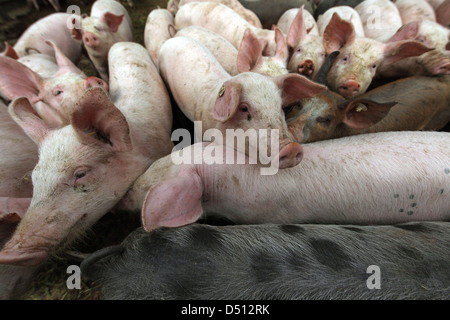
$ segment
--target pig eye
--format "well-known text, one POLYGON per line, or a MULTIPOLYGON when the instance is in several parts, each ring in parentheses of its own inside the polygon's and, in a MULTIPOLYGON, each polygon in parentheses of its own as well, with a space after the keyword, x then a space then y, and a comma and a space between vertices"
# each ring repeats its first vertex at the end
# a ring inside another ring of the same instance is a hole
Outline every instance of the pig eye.
POLYGON ((302 48, 300 46, 296 51, 300 53, 301 51, 302 53, 302 48))
POLYGON ((85 167, 83 167, 76 170, 75 171, 73 175, 76 181, 86 176, 89 171, 89 168, 85 167))
POLYGON ((57 96, 63 93, 63 91, 58 89, 56 89, 55 91, 54 89, 53 95, 56 96, 57 96))
POLYGON ((327 115, 329 116, 322 117, 318 117, 316 120, 317 122, 322 124, 326 126, 330 126, 331 123, 333 119, 333 116, 331 115, 327 115))
POLYGON ((101 28, 97 26, 94 26, 94 29, 97 31, 101 31, 101 28))
POLYGON ((373 67, 371 68, 376 69, 377 65, 375 64, 371 66, 373 67))

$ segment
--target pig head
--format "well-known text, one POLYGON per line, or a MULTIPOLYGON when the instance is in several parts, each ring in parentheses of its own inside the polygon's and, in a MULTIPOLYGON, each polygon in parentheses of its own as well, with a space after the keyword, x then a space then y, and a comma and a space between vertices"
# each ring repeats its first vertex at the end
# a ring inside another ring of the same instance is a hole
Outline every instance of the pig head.
POLYGON ((135 179, 142 173, 138 168, 144 168, 149 165, 149 160, 134 150, 128 124, 122 113, 114 106, 101 88, 94 88, 87 91, 77 103, 71 117, 71 124, 59 129, 54 129, 47 125, 34 110, 26 98, 18 98, 9 106, 11 115, 30 137, 39 147, 39 161, 32 173, 33 195, 29 208, 12 237, 0 252, 0 264, 15 264, 38 265, 44 261, 54 249, 63 242, 70 242, 104 215, 121 199, 135 179))

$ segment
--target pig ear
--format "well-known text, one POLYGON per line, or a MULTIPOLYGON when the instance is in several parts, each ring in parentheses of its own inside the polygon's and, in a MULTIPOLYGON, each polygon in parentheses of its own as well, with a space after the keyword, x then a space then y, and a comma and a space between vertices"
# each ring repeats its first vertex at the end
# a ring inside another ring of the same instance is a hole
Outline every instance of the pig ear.
POLYGON ((108 12, 104 13, 101 19, 110 29, 113 32, 117 32, 118 29, 123 20, 124 15, 116 15, 112 13, 108 12))
POLYGON ((20 58, 19 57, 17 53, 14 48, 10 46, 8 42, 4 41, 5 49, 2 54, 7 57, 9 57, 16 60, 20 58))
POLYGON ((281 75, 273 78, 275 82, 282 92, 282 107, 288 106, 301 99, 313 97, 323 91, 326 90, 326 86, 321 85, 314 82, 301 75, 297 74, 290 73, 290 74, 281 75))
POLYGON ((287 46, 285 37, 282 31, 277 27, 276 26, 274 30, 275 32, 276 52, 274 58, 283 62, 286 63, 289 57, 289 51, 287 46))
POLYGON ((114 105, 107 96, 105 92, 102 88, 96 87, 87 90, 78 101, 71 116, 71 123, 83 144, 101 144, 110 148, 114 151, 119 152, 130 151, 132 148, 128 124, 123 114, 114 105))
POLYGON ((415 21, 408 23, 399 28, 397 31, 387 42, 394 42, 404 40, 413 39, 416 37, 419 30, 420 22, 418 21, 415 21))
POLYGON ((159 183, 148 192, 145 198, 142 211, 142 223, 145 230, 150 231, 158 227, 177 227, 193 223, 199 219, 203 212, 201 203, 203 192, 203 184, 201 179, 195 171, 189 170, 181 173, 176 177, 159 183))
POLYGON ((340 49, 347 44, 351 44, 355 38, 355 31, 353 25, 349 22, 342 19, 340 17, 337 13, 334 13, 330 21, 326 27, 323 34, 323 41, 325 50, 327 54, 329 54, 340 49))
POLYGON ((303 4, 300 8, 300 9, 294 18, 294 19, 289 29, 287 36, 287 43, 288 47, 292 48, 296 48, 302 40, 306 37, 307 33, 307 32, 304 21, 303 10, 304 5, 303 4))
POLYGON ((31 139, 38 145, 40 145, 48 133, 52 130, 50 126, 43 120, 33 108, 29 100, 25 97, 19 97, 10 103, 9 108, 9 112, 11 116, 31 139))
POLYGON ((56 44, 51 41, 46 40, 46 44, 47 44, 53 48, 55 52, 55 57, 59 70, 54 76, 56 77, 64 74, 71 73, 76 73, 85 76, 85 74, 78 68, 73 64, 71 60, 66 57, 65 55, 59 48, 56 44))
POLYGON ((228 120, 233 116, 236 111, 240 101, 240 97, 242 85, 231 80, 225 82, 218 92, 218 96, 213 109, 212 114, 214 119, 222 122, 226 122, 228 120))
POLYGON ((248 72, 253 69, 256 65, 260 63, 261 57, 262 57, 263 47, 256 36, 250 29, 246 29, 242 40, 240 46, 238 53, 237 60, 237 68, 240 73, 244 72, 248 72))
POLYGON ((367 128, 375 124, 384 118, 388 113, 393 106, 397 104, 397 102, 382 103, 378 103, 371 100, 365 99, 358 99, 350 101, 346 101, 339 105, 338 104, 338 109, 342 111, 344 115, 343 121, 342 122, 354 129, 360 129, 367 128))
POLYGON ((385 44, 384 51, 384 55, 385 57, 383 61, 383 65, 388 65, 409 57, 418 56, 434 49, 429 48, 423 44, 417 41, 403 40, 405 41, 390 42, 385 44))
POLYGON ((43 79, 36 73, 21 63, 11 58, 0 56, 0 89, 10 100, 20 97, 26 96, 30 101, 33 104, 41 100, 40 91, 43 86, 43 79))

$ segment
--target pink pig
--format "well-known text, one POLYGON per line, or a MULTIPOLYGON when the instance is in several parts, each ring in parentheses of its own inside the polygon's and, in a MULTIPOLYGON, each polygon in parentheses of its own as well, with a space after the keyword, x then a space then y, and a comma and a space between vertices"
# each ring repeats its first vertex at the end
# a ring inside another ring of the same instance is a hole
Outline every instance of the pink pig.
POLYGON ((0 56, 0 72, 3 76, 0 79, 0 89, 10 100, 24 96, 28 98, 33 105, 39 103, 36 109, 40 115, 50 124, 55 127, 66 125, 69 121, 71 112, 76 101, 86 89, 96 86, 100 86, 107 90, 109 86, 102 80, 95 77, 88 77, 69 60, 59 49, 55 44, 48 42, 48 46, 54 48, 55 56, 58 67, 58 71, 50 77, 44 77, 35 72, 18 61, 7 57, 0 56))
POLYGON ((75 39, 82 40, 89 56, 94 66, 104 80, 108 81, 108 60, 107 56, 109 50, 114 43, 124 41, 132 41, 133 37, 133 28, 131 19, 126 9, 118 1, 110 0, 96 0, 92 6, 90 16, 85 18, 81 22, 81 29, 72 29, 72 35, 75 39))
POLYGON ((324 44, 327 54, 336 51, 340 51, 339 55, 336 59, 327 77, 327 83, 330 89, 339 93, 346 98, 361 94, 365 92, 369 86, 380 64, 386 67, 395 62, 408 57, 420 55, 431 50, 419 42, 406 40, 387 43, 386 44, 375 40, 363 37, 356 37, 355 31, 352 24, 343 20, 335 12, 323 35, 324 44))
POLYGON ((146 48, 149 53, 152 60, 157 68, 159 68, 158 57, 160 48, 165 41, 171 38, 171 35, 169 31, 169 26, 174 25, 174 17, 168 10, 164 9, 157 8, 152 10, 149 14, 147 18, 144 30, 144 43, 146 48))
MULTIPOLYGON (((208 129, 218 129, 225 138, 227 129, 241 129, 245 132, 249 129, 278 129, 279 135, 279 150, 269 156, 272 162, 279 160, 279 168, 285 168, 295 166, 301 161, 302 151, 301 146, 292 140, 288 132, 284 118, 283 108, 288 106, 305 97, 310 97, 324 90, 323 86, 316 84, 299 75, 293 74, 287 74, 276 77, 269 77, 252 72, 245 72, 232 77, 226 72, 210 52, 196 40, 184 37, 176 37, 165 42, 160 51, 160 71, 172 93, 177 104, 186 116, 192 121, 202 121, 202 134, 208 129), (188 64, 189 68, 182 68, 188 64)), ((266 156, 271 152, 271 143, 267 141, 266 156)))
POLYGON ((35 112, 26 98, 18 98, 9 107, 10 113, 22 129, 39 145, 39 161, 32 172, 33 190, 33 197, 29 208, 12 237, 0 252, 0 263, 39 265, 63 242, 69 242, 75 239, 102 216, 112 209, 125 194, 136 178, 144 172, 153 161, 170 153, 173 147, 170 135, 172 120, 170 100, 164 85, 145 48, 138 44, 122 42, 114 45, 109 52, 109 59, 111 67, 111 94, 115 104, 108 98, 103 88, 92 88, 86 91, 77 103, 71 115, 70 124, 62 128, 52 129, 35 112))
POLYGON ((384 132, 349 137, 306 144, 304 158, 299 166, 279 171, 274 176, 263 176, 259 174, 259 165, 249 165, 248 158, 246 164, 236 164, 237 152, 232 153, 224 147, 216 149, 214 162, 207 157, 212 152, 204 152, 212 146, 206 143, 187 147, 157 161, 137 180, 128 200, 129 207, 138 210, 142 207, 142 220, 144 228, 149 231, 159 227, 175 227, 193 223, 203 215, 224 217, 238 224, 281 223, 389 224, 411 221, 436 220, 448 220, 450 216, 450 169, 448 165, 450 158, 449 132, 384 132), (173 159, 182 158, 185 151, 194 151, 196 146, 204 161, 175 163, 173 159))
POLYGON ((191 2, 181 6, 175 17, 175 27, 179 29, 192 25, 197 25, 211 30, 220 34, 225 38, 232 43, 235 48, 238 49, 246 30, 249 29, 256 35, 263 45, 267 45, 264 51, 264 55, 273 56, 276 50, 275 33, 273 30, 268 30, 255 27, 249 23, 236 12, 223 4, 214 2, 191 2))

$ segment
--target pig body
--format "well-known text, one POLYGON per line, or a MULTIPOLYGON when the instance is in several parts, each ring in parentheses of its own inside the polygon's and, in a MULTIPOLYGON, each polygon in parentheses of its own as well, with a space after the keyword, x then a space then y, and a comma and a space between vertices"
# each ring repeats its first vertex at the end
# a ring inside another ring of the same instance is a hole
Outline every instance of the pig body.
POLYGON ((388 41, 397 31, 403 24, 400 14, 394 3, 389 0, 366 0, 357 5, 354 9, 358 13, 362 23, 364 31, 364 35, 369 38, 382 42, 388 41))
POLYGON ((316 20, 318 19, 320 15, 324 14, 325 12, 331 8, 341 6, 348 6, 353 8, 364 1, 365 0, 320 0, 315 11, 314 12, 314 16, 316 20))
POLYGON ((144 31, 144 40, 145 46, 157 68, 159 68, 158 57, 160 48, 165 41, 171 38, 169 30, 169 26, 174 24, 174 18, 172 14, 167 10, 158 8, 151 11, 148 15, 144 31))
POLYGON ((272 224, 245 226, 218 226, 195 224, 179 228, 161 228, 148 233, 141 228, 134 231, 118 246, 104 248, 88 256, 81 264, 81 274, 87 279, 100 284, 104 299, 198 299, 202 300, 219 299, 265 300, 270 299, 359 299, 364 300, 387 299, 447 299, 450 293, 449 265, 450 227, 448 222, 422 222, 382 226, 272 224), (370 290, 368 285, 374 264, 381 272, 381 290, 370 290))
POLYGON ((428 2, 424 0, 418 0, 414 1, 406 0, 396 0, 395 3, 399 11, 403 24, 406 24, 410 22, 417 21, 421 21, 425 20, 436 21, 436 16, 432 6, 428 2))
POLYGON ((92 6, 90 16, 85 18, 81 22, 81 30, 73 29, 72 36, 76 39, 82 39, 89 57, 96 69, 104 80, 108 81, 108 52, 114 43, 133 41, 133 28, 131 19, 126 9, 118 1, 112 0, 96 0, 92 6))
POLYGON ((111 70, 111 98, 117 106, 113 104, 102 88, 92 88, 85 92, 78 102, 72 114, 70 125, 57 129, 50 129, 34 112, 26 98, 16 99, 10 106, 10 112, 22 128, 39 146, 39 161, 32 172, 33 190, 33 197, 28 210, 12 237, 0 253, 0 263, 39 265, 63 242, 69 242, 114 207, 127 191, 137 177, 141 175, 154 160, 170 152, 174 146, 170 140, 171 120, 170 100, 164 85, 145 48, 135 43, 118 43, 111 48, 109 55, 111 70))
POLYGON ((262 25, 258 17, 255 13, 250 10, 246 9, 238 0, 169 0, 167 6, 168 10, 175 16, 177 14, 179 7, 187 3, 192 2, 215 2, 223 4, 232 9, 252 25, 257 28, 262 28, 262 25))
MULTIPOLYGON (((165 42, 160 51, 160 69, 162 76, 170 89, 177 104, 186 116, 192 121, 202 121, 202 132, 196 132, 202 135, 208 129, 218 129, 225 138, 227 129, 271 129, 279 129, 279 153, 270 155, 272 161, 281 157, 280 168, 296 165, 301 159, 301 149, 290 138, 286 133, 286 125, 284 119, 283 107, 293 103, 303 95, 313 95, 323 90, 323 86, 318 85, 298 75, 288 74, 272 78, 252 72, 245 72, 232 77, 226 72, 210 52, 200 43, 196 40, 184 37, 176 37, 165 42), (181 68, 187 64, 190 68, 181 68)), ((272 148, 268 140, 267 147, 272 148)))
POLYGON ((272 30, 268 30, 254 27, 233 10, 226 6, 220 3, 210 2, 191 2, 182 6, 175 17, 175 26, 179 29, 189 26, 194 25, 200 26, 211 30, 221 35, 233 44, 233 46, 238 50, 246 29, 250 29, 262 42, 267 42, 267 47, 265 51, 265 55, 274 55, 276 47, 275 38, 275 32, 272 30))
POLYGON ((354 135, 372 132, 418 130, 441 130, 450 119, 450 76, 429 77, 415 76, 394 81, 367 92, 359 97, 347 101, 342 97, 330 91, 320 94, 316 97, 309 99, 303 99, 301 110, 293 110, 286 115, 289 130, 297 141, 305 143, 354 135))
POLYGON ((342 19, 349 22, 353 25, 354 30, 357 37, 365 37, 363 25, 358 13, 356 10, 348 6, 340 6, 334 7, 329 9, 322 15, 317 19, 317 23, 319 30, 320 35, 324 35, 323 34, 326 28, 332 18, 334 13, 337 13, 340 17, 342 19))
POLYGON ((296 167, 279 171, 273 176, 260 175, 258 165, 241 164, 236 164, 237 154, 222 146, 215 150, 215 156, 210 155, 214 145, 193 145, 157 161, 136 181, 135 186, 128 195, 128 207, 139 210, 142 206, 143 227, 148 231, 161 226, 174 227, 194 222, 203 215, 224 217, 238 224, 272 223, 388 224, 424 220, 448 220, 450 212, 449 168, 446 164, 450 159, 449 132, 406 132, 374 133, 305 144, 303 161, 296 167), (194 153, 194 161, 190 157, 189 152, 194 153), (252 190, 244 195, 243 190, 252 190))
POLYGON ((82 49, 82 42, 71 38, 71 29, 67 28, 73 15, 66 13, 53 13, 39 20, 30 26, 15 43, 14 48, 20 58, 28 54, 39 53, 46 54, 53 57, 55 54, 54 49, 46 44, 46 41, 51 41, 56 44, 63 54, 66 56, 75 64, 77 63, 81 55, 82 49))
POLYGON ((450 27, 450 0, 444 0, 439 6, 436 10, 436 21, 442 25, 448 28, 450 27))

